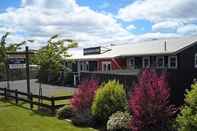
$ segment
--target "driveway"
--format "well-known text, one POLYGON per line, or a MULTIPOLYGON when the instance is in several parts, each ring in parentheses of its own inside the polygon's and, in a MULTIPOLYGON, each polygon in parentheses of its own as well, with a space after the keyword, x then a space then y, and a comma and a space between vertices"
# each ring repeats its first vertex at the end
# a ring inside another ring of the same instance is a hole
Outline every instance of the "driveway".
MULTIPOLYGON (((51 96, 56 92, 75 92, 73 91, 77 88, 70 87, 58 86, 45 84, 41 84, 42 92, 43 90, 43 95, 47 96, 51 96)), ((13 90, 17 89, 22 92, 27 92, 27 87, 26 80, 20 80, 16 81, 10 81, 10 89, 14 89, 13 90)), ((39 85, 40 87, 39 81, 38 83, 36 79, 32 79, 31 81, 30 79, 30 88, 32 93, 35 94, 39 94, 39 85)), ((6 82, 0 82, 0 87, 6 87, 6 82)))

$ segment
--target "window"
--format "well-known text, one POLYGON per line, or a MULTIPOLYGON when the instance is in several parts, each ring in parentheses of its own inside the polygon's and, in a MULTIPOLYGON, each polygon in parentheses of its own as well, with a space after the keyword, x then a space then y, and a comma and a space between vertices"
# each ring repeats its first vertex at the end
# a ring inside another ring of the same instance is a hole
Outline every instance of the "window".
POLYGON ((150 66, 150 57, 143 57, 143 68, 151 67, 150 66))
POLYGON ((177 56, 169 56, 168 59, 168 67, 171 68, 177 68, 177 56))
POLYGON ((129 58, 128 61, 128 67, 133 69, 134 67, 135 69, 135 58, 133 57, 131 58, 129 58))
POLYGON ((81 63, 80 61, 80 70, 83 71, 88 71, 89 69, 89 62, 82 61, 81 63))
POLYGON ((165 65, 164 60, 164 56, 159 56, 157 57, 156 58, 156 62, 157 68, 164 68, 164 63, 165 65))
POLYGON ((195 55, 195 68, 197 68, 197 52, 195 55))
POLYGON ((112 70, 111 61, 106 61, 102 62, 102 71, 108 71, 112 70))

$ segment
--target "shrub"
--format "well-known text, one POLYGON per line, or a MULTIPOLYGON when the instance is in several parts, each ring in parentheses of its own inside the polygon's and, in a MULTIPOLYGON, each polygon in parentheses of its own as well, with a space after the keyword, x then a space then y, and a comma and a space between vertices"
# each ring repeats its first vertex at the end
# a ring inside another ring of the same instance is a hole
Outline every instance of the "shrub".
POLYGON ((64 119, 71 118, 73 115, 72 109, 69 107, 65 107, 67 106, 63 107, 58 110, 56 115, 58 119, 64 119))
POLYGON ((79 126, 94 126, 95 124, 95 122, 93 116, 91 114, 90 110, 82 110, 84 111, 77 112, 76 111, 71 119, 73 124, 79 126))
POLYGON ((94 80, 88 80, 90 81, 86 81, 82 82, 79 86, 78 84, 78 88, 75 92, 72 99, 71 100, 71 105, 74 111, 77 112, 77 111, 82 112, 84 110, 90 110, 94 96, 98 87, 98 82, 94 80))
POLYGON ((123 88, 123 85, 119 84, 119 82, 115 81, 109 81, 109 82, 103 85, 103 87, 99 88, 96 93, 91 110, 92 110, 92 113, 94 116, 98 121, 106 123, 109 117, 110 116, 114 113, 118 111, 127 111, 128 107, 127 99, 126 98, 126 94, 123 88))
POLYGON ((129 128, 129 124, 131 120, 131 118, 130 114, 125 112, 126 113, 122 112, 119 111, 115 113, 110 116, 108 121, 107 124, 107 130, 110 131, 127 131, 131 130, 129 128))
POLYGON ((168 124, 171 119, 176 112, 176 110, 174 106, 169 104, 170 91, 166 80, 166 76, 165 74, 161 74, 160 76, 154 71, 150 69, 145 69, 142 73, 138 79, 138 83, 135 85, 129 101, 129 107, 132 113, 132 119, 131 126, 133 131, 163 131, 167 131, 169 126, 168 124))
POLYGON ((185 105, 183 106, 181 111, 179 115, 177 116, 176 121, 178 125, 178 130, 181 131, 197 131, 197 83, 195 83, 194 85, 193 83, 191 90, 187 90, 187 92, 185 96, 185 105))

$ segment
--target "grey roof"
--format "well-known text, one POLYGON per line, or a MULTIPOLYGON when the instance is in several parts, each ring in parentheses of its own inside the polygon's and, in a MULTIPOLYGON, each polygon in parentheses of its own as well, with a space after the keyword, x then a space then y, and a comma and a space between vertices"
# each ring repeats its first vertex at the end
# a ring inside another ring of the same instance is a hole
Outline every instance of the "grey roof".
POLYGON ((72 54, 72 57, 68 58, 69 59, 76 59, 80 60, 91 59, 104 59, 117 57, 128 56, 133 56, 150 55, 169 54, 174 54, 178 53, 183 50, 191 46, 197 42, 197 36, 192 36, 194 37, 190 37, 172 38, 167 38, 152 40, 143 41, 135 42, 135 43, 127 41, 118 46, 114 46, 108 47, 112 49, 111 50, 107 52, 102 54, 90 55, 83 55, 83 51, 80 51, 82 52, 76 54, 72 54), (165 48, 165 42, 166 44, 166 51, 165 48))

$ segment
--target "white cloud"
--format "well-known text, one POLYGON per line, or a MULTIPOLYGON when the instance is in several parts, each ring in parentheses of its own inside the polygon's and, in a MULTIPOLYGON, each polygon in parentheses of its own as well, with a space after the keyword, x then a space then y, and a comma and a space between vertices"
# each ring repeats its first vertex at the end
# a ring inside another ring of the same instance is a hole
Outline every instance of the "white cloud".
POLYGON ((133 25, 130 25, 125 28, 128 30, 133 30, 137 28, 133 25))
POLYGON ((177 33, 178 33, 182 35, 188 35, 186 36, 191 35, 197 35, 197 25, 191 24, 187 25, 181 27, 177 29, 177 33))
POLYGON ((133 3, 130 4, 125 7, 120 9, 118 14, 119 18, 120 18, 127 21, 138 19, 144 19, 152 21, 157 21, 168 20, 177 19, 182 21, 188 20, 192 20, 196 19, 197 10, 196 5, 197 7, 197 1, 195 0, 138 0, 133 3))
POLYGON ((5 12, 0 14, 0 30, 11 29, 14 31, 16 36, 26 39, 32 38, 42 42, 47 40, 47 38, 55 34, 60 34, 62 37, 75 39, 80 42, 80 46, 88 46, 96 44, 94 43, 117 39, 121 39, 125 37, 132 37, 133 35, 131 34, 118 23, 116 19, 114 19, 111 15, 98 12, 92 10, 88 7, 84 7, 80 6, 73 0, 54 0, 56 1, 50 0, 22 0, 20 8, 14 9, 9 9, 5 12))
POLYGON ((175 32, 179 26, 183 25, 184 24, 179 22, 173 21, 162 21, 164 22, 160 22, 153 25, 152 28, 153 31, 162 31, 175 32))
POLYGON ((134 39, 134 41, 145 40, 150 39, 165 38, 176 37, 180 37, 180 35, 175 33, 167 33, 155 32, 153 33, 146 33, 139 36, 134 39))

